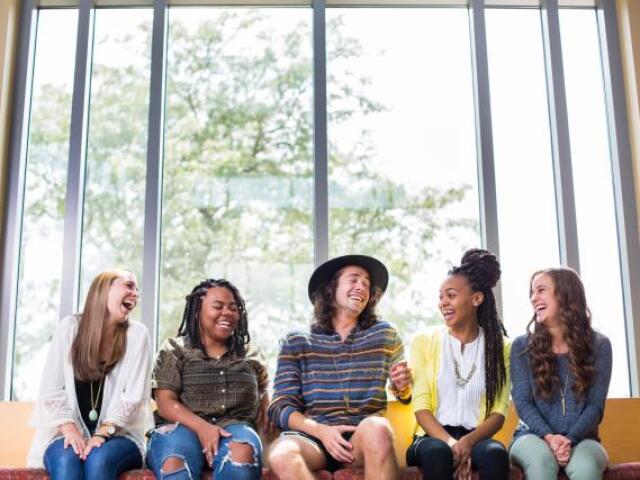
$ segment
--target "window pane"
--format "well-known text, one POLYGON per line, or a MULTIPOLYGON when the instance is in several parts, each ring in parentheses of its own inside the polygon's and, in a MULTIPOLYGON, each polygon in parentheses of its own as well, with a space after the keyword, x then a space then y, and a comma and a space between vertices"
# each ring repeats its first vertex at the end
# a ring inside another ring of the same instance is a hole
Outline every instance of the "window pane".
POLYGON ((629 396, 629 378, 619 254, 610 156, 609 151, 603 82, 596 14, 594 10, 560 10, 560 20, 568 109, 579 246, 581 276, 585 284, 588 303, 592 313, 594 327, 610 337, 613 347, 613 369, 609 396, 629 396))
POLYGON ((62 268, 61 255, 53 252, 62 252, 64 209, 71 109, 77 21, 77 10, 41 10, 38 17, 27 157, 26 175, 16 322, 12 400, 34 400, 37 394, 38 383, 52 333, 59 318, 60 285, 62 268))
POLYGON ((493 125, 501 265, 503 270, 502 281, 504 322, 511 337, 523 334, 532 314, 529 298, 529 282, 531 274, 538 269, 559 265, 559 256, 557 222, 550 141, 549 122, 540 16, 538 9, 489 9, 486 13, 491 102, 493 125))
MULTIPOLYGON (((151 9, 97 9, 95 19, 95 34, 91 82, 90 115, 87 155, 87 168, 82 251, 81 306, 90 283, 97 273, 111 267, 120 266, 133 270, 140 278, 142 271, 142 257, 148 109, 149 98, 151 9)), ((140 308, 134 310, 134 317, 140 316, 140 308)))
POLYGON ((439 286, 452 263, 457 264, 466 248, 479 245, 477 176, 468 15, 466 9, 335 9, 327 11, 328 93, 330 159, 329 164, 330 256, 352 253, 374 254, 388 266, 391 276, 389 290, 380 306, 383 316, 397 325, 406 339, 426 323, 442 323, 437 310, 439 286))
POLYGON ((191 288, 204 279, 225 277, 237 285, 248 304, 250 330, 273 363, 278 349, 278 339, 291 328, 305 325, 309 314, 306 286, 313 264, 312 204, 313 200, 312 113, 311 12, 307 9, 218 8, 204 9, 176 9, 170 9, 169 28, 167 102, 163 199, 160 341, 176 332, 181 321, 185 298, 191 288))

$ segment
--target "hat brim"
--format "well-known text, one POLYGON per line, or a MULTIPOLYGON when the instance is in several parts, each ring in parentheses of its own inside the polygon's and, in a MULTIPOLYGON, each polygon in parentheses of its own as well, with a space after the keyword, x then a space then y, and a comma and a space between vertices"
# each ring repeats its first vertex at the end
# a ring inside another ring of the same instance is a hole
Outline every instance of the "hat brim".
POLYGON ((311 301, 314 293, 324 284, 330 281, 336 272, 347 266, 355 265, 363 268, 369 273, 371 288, 372 290, 376 287, 380 289, 381 293, 385 292, 388 285, 389 275, 386 266, 378 260, 372 257, 364 255, 345 255, 328 260, 315 269, 308 283, 308 294, 311 301))

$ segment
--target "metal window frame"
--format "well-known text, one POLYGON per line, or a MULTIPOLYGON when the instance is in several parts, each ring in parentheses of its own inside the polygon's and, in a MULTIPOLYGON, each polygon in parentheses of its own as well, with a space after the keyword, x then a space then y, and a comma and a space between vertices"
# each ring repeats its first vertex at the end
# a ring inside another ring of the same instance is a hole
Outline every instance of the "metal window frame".
MULTIPOLYGON (((86 147, 95 6, 150 6, 152 1, 111 0, 25 0, 22 6, 9 170, 4 230, 2 285, 0 313, 0 377, 4 399, 10 397, 22 218, 36 20, 39 5, 66 3, 80 6, 73 97, 65 221, 61 316, 73 312, 78 303, 86 147)), ((631 287, 640 285, 640 247, 624 94, 615 0, 597 0, 596 8, 600 33, 610 138, 617 226, 619 240, 632 395, 639 395, 640 347, 640 325, 633 324, 640 311, 640 289, 631 287)), ((157 333, 161 245, 163 141, 168 19, 169 8, 174 5, 241 4, 235 1, 225 2, 168 0, 153 0, 154 15, 152 39, 144 238, 142 319, 155 341, 157 333)), ((409 0, 410 6, 433 6, 440 4, 468 7, 472 60, 482 245, 499 255, 499 236, 485 16, 485 9, 497 6, 530 6, 531 1, 513 0, 498 3, 494 0, 409 0)), ((544 43, 560 239, 562 262, 579 269, 577 236, 565 91, 558 17, 558 7, 567 4, 581 6, 594 0, 541 0, 541 16, 544 43)), ((316 266, 329 256, 329 230, 326 31, 325 15, 327 6, 383 6, 376 1, 313 0, 311 4, 313 17, 314 145, 314 255, 316 266)), ((282 5, 310 6, 307 0, 282 2, 282 5)))
POLYGON ((153 343, 157 345, 157 324, 159 300, 161 241, 163 159, 164 151, 164 118, 166 83, 166 60, 168 29, 168 12, 166 0, 154 0, 151 59, 150 91, 145 198, 145 207, 143 250, 143 273, 142 284, 145 292, 142 298, 142 322, 146 325, 153 343))
MULTIPOLYGON (((470 33, 475 115, 477 162, 481 237, 482 246, 500 257, 498 213, 497 208, 497 196, 490 89, 485 13, 485 0, 470 0, 469 11, 469 23, 470 33)), ((496 302, 498 311, 502 316, 502 296, 501 283, 495 289, 496 302)))
POLYGON ((580 272, 576 215, 568 116, 558 9, 558 0, 543 0, 540 11, 546 75, 550 135, 555 189, 558 235, 559 255, 561 264, 568 266, 580 272))
POLYGON ((640 396, 640 324, 635 320, 640 318, 640 243, 638 231, 637 198, 633 181, 633 172, 623 74, 615 0, 598 0, 596 8, 603 68, 605 98, 608 122, 613 188, 621 272, 621 278, 628 358, 630 392, 632 396, 640 396))
POLYGON ((86 167, 86 154, 89 119, 90 87, 95 19, 93 0, 80 0, 78 14, 78 22, 74 79, 71 114, 69 152, 65 206, 63 245, 63 255, 60 304, 60 318, 76 313, 78 307, 81 264, 81 257, 86 167))
POLYGON ((328 259, 329 251, 329 216, 328 193, 328 146, 327 123, 327 88, 326 65, 326 43, 325 0, 313 0, 313 50, 314 114, 313 120, 314 138, 314 253, 315 266, 319 265, 328 259))
POLYGON ((18 51, 14 85, 14 102, 12 116, 11 144, 7 177, 5 208, 3 222, 3 256, 0 299, 0 400, 10 400, 13 374, 13 361, 15 342, 15 322, 16 316, 24 202, 24 195, 26 175, 26 163, 28 148, 29 127, 32 93, 33 67, 36 41, 38 12, 35 0, 24 0, 21 7, 18 46, 18 51))

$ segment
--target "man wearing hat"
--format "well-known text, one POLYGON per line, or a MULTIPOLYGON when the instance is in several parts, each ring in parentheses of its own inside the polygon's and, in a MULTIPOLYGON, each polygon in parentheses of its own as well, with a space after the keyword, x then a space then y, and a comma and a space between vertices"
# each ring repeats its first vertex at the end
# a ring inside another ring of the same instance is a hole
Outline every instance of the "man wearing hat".
POLYGON ((348 255, 329 260, 317 268, 310 279, 308 289, 310 299, 314 307, 314 321, 309 332, 290 332, 282 342, 269 416, 284 432, 272 445, 269 456, 270 465, 281 480, 302 480, 313 479, 312 471, 322 469, 334 471, 344 466, 364 467, 366 479, 394 480, 400 477, 393 447, 393 435, 388 421, 381 416, 386 406, 386 384, 390 377, 392 391, 400 401, 409 402, 411 395, 411 378, 405 362, 402 342, 395 328, 375 315, 375 307, 388 285, 388 270, 378 259, 362 255, 348 255))

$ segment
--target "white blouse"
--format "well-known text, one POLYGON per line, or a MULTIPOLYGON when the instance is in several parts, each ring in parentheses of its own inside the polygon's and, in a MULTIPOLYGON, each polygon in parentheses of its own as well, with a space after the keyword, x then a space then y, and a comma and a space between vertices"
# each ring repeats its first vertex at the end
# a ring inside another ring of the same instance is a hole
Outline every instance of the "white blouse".
MULTIPOLYGON (((70 360, 71 347, 77 332, 79 320, 78 316, 69 316, 60 321, 54 334, 44 369, 39 393, 30 422, 37 429, 27 460, 28 466, 32 468, 43 468, 43 455, 49 444, 62 436, 58 429, 59 425, 73 421, 85 437, 89 439, 89 432, 81 416, 76 397, 73 367, 70 360)), ((146 431, 153 427, 153 419, 150 406, 151 345, 146 327, 138 322, 130 321, 127 331, 127 341, 125 354, 105 378, 102 404, 98 423, 111 422, 121 427, 123 435, 134 441, 144 456, 144 436, 146 431)))
POLYGON ((485 354, 483 329, 479 327, 479 336, 473 341, 466 344, 463 352, 461 342, 448 332, 443 335, 442 356, 437 380, 438 400, 438 405, 435 417, 441 425, 461 426, 469 430, 475 429, 479 422, 481 402, 485 391, 485 354), (462 379, 468 379, 474 363, 476 368, 468 383, 461 386, 455 373, 454 358, 458 361, 459 373, 462 379))

